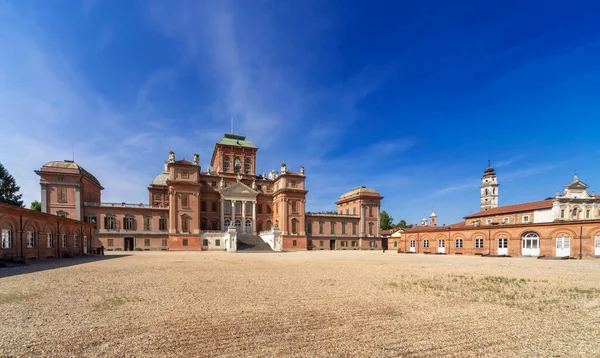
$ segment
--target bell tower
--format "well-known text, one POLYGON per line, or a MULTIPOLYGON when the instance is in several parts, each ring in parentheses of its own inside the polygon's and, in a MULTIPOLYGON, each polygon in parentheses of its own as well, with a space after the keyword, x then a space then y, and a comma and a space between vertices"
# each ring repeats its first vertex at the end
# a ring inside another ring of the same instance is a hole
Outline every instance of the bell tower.
POLYGON ((482 178, 481 193, 481 211, 485 211, 494 208, 498 207, 498 185, 496 173, 488 160, 488 168, 485 169, 484 174, 482 178))

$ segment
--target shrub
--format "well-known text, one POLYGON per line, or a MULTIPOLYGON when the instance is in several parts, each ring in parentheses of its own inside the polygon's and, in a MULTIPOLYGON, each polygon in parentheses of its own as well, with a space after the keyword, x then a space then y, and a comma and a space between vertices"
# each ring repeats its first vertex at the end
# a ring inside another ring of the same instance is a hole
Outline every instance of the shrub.
POLYGON ((115 251, 122 251, 122 248, 115 248, 115 251))
POLYGON ((403 251, 399 248, 397 248, 397 253, 401 253, 403 251))
POLYGON ((138 247, 134 249, 136 250, 134 251, 143 251, 143 249, 138 247))

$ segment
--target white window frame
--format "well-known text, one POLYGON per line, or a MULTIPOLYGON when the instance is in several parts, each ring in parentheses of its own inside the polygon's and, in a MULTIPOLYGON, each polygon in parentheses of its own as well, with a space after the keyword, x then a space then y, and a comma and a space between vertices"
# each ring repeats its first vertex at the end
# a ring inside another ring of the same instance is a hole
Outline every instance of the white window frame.
POLYGON ((66 234, 62 234, 61 236, 62 246, 63 248, 67 248, 67 236, 66 234))
POLYGON ((52 248, 53 246, 53 240, 52 233, 47 233, 47 248, 52 248))
POLYGON ((35 248, 35 232, 29 231, 27 233, 27 247, 28 249, 35 248))
POLYGON ((425 239, 424 241, 423 239, 423 248, 429 248, 429 240, 425 239))
POLYGON ((455 239, 455 248, 459 249, 463 248, 463 239, 461 238, 457 238, 459 239, 455 239))
POLYGON ((416 241, 414 240, 410 240, 409 246, 412 248, 415 248, 416 246, 416 241))
POLYGON ((1 243, 1 248, 4 249, 11 249, 12 247, 12 231, 8 229, 4 229, 0 230, 2 242, 1 243))
POLYGON ((490 225, 492 223, 492 219, 487 219, 486 222, 487 225, 490 225))
POLYGON ((600 248, 600 235, 595 235, 595 245, 594 243, 595 247, 594 245, 595 248, 600 248))
POLYGON ((525 215, 523 216, 522 217, 522 222, 525 223, 530 223, 530 217, 529 215, 525 215))
POLYGON ((510 221, 509 217, 504 217, 503 219, 503 223, 509 223, 510 221))
POLYGON ((483 249, 484 247, 484 239, 482 237, 479 237, 475 238, 475 248, 478 249, 483 249))
POLYGON ((75 233, 75 235, 73 235, 73 247, 76 248, 78 247, 78 237, 75 233))

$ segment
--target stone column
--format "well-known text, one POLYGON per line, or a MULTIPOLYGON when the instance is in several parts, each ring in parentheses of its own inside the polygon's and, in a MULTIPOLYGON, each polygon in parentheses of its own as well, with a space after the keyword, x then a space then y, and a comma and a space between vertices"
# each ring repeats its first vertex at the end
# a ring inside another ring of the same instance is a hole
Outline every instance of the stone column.
POLYGON ((80 220, 82 219, 81 216, 82 211, 81 204, 81 198, 80 187, 79 185, 75 185, 75 196, 76 216, 76 220, 80 220))
POLYGON ((253 201, 252 204, 252 231, 253 235, 257 235, 258 233, 256 229, 257 229, 256 218, 256 201, 253 201))
POLYGON ((366 215, 366 206, 365 204, 361 204, 361 211, 360 216, 361 214, 360 223, 360 233, 361 237, 364 237, 365 235, 366 219, 365 221, 366 215))
POLYGON ((224 226, 224 218, 225 200, 221 196, 220 201, 221 206, 220 211, 220 223, 221 231, 225 231, 226 229, 224 226))
POLYGON ((49 212, 48 211, 47 204, 47 184, 45 183, 41 183, 41 211, 45 213, 49 212))
POLYGON ((247 232, 245 231, 246 229, 245 223, 246 219, 246 201, 244 200, 241 205, 242 205, 242 223, 241 228, 243 233, 245 234, 247 232))
POLYGON ((231 225, 234 225, 235 223, 235 206, 236 202, 235 200, 231 200, 231 225))

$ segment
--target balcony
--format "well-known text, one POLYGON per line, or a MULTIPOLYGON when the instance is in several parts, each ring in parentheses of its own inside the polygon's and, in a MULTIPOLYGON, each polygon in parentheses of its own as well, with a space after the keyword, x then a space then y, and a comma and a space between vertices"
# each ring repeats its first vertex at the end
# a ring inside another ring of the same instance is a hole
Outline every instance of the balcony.
POLYGON ((168 207, 154 207, 146 204, 140 203, 141 204, 121 203, 112 203, 104 202, 100 203, 94 202, 84 202, 84 206, 95 207, 113 207, 134 208, 138 208, 159 209, 168 209, 168 207))

